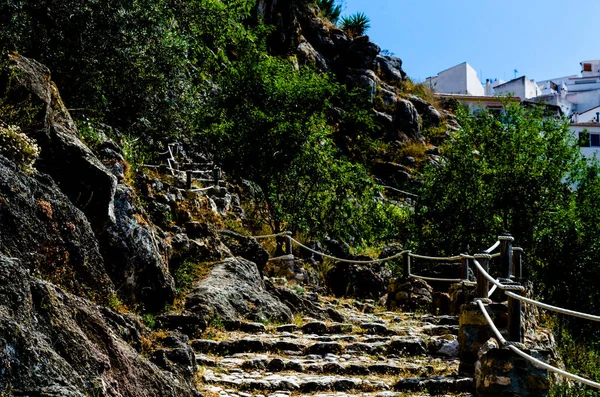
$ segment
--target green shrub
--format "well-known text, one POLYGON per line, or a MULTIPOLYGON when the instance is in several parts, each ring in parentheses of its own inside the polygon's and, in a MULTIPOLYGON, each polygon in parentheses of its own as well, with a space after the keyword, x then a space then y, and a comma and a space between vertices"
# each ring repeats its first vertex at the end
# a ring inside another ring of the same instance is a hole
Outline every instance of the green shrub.
POLYGON ((0 154, 1 154, 13 161, 24 170, 29 172, 32 171, 33 164, 39 156, 40 150, 34 141, 21 132, 19 127, 12 125, 4 126, 0 124, 0 154))
POLYGON ((357 12, 357 13, 347 16, 342 17, 341 22, 341 27, 348 35, 352 37, 356 37, 363 36, 370 27, 370 20, 365 13, 357 12))

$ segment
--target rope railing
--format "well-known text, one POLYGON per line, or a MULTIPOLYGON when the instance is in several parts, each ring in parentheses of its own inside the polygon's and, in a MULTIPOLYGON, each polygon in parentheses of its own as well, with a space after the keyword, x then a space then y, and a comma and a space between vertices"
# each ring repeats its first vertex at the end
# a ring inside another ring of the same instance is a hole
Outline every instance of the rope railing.
POLYGON ((458 261, 462 260, 462 256, 440 257, 432 256, 428 256, 411 253, 407 254, 413 258, 426 260, 435 261, 444 261, 449 262, 458 261))
POLYGON ((447 282, 454 283, 459 283, 468 280, 460 279, 461 278, 456 279, 446 278, 440 278, 430 277, 420 276, 412 274, 409 274, 409 276, 415 278, 427 281, 447 282))
MULTIPOLYGON (((526 289, 522 286, 518 285, 507 285, 503 284, 499 281, 491 276, 481 265, 477 259, 475 259, 473 262, 477 268, 480 273, 490 282, 495 286, 500 289, 506 291, 523 291, 526 289)), ((475 254, 475 258, 481 258, 484 254, 475 254)), ((487 257, 491 257, 491 255, 486 255, 487 257)))
POLYGON ((496 337, 503 347, 506 347, 515 353, 538 366, 563 376, 585 384, 600 389, 600 383, 587 379, 552 366, 540 360, 535 358, 524 352, 516 346, 514 342, 510 342, 505 339, 500 332, 491 319, 481 299, 476 301, 480 309, 489 326, 492 330, 496 337))
POLYGON ((579 312, 554 306, 547 304, 528 298, 522 296, 508 291, 504 292, 512 298, 543 308, 549 310, 559 313, 593 321, 600 322, 600 316, 579 312))
POLYGON ((354 260, 339 258, 320 252, 309 247, 299 242, 289 235, 286 235, 288 239, 295 244, 311 252, 319 255, 339 262, 361 264, 365 264, 380 263, 392 260, 401 257, 409 252, 406 250, 392 256, 386 258, 370 260, 371 261, 358 260, 354 260))
POLYGON ((483 252, 488 254, 492 252, 497 248, 500 246, 500 240, 498 239, 495 243, 494 245, 493 245, 489 248, 483 251, 483 252))
POLYGON ((381 185, 379 186, 385 189, 394 191, 413 198, 418 198, 418 195, 405 191, 389 186, 383 185, 381 185))
POLYGON ((288 255, 268 259, 272 261, 294 259, 290 249, 292 243, 315 254, 340 262, 363 264, 379 263, 403 257, 404 265, 404 274, 408 277, 429 281, 476 284, 479 297, 475 300, 493 333, 502 346, 509 349, 537 366, 592 387, 600 389, 600 383, 587 379, 552 366, 526 353, 518 348, 522 345, 521 322, 521 312, 520 301, 559 313, 593 321, 600 322, 600 316, 583 313, 550 305, 522 296, 526 288, 518 283, 512 283, 511 278, 516 274, 519 280, 521 276, 521 260, 522 248, 511 246, 514 239, 511 235, 499 236, 497 241, 489 248, 481 253, 472 255, 467 254, 445 257, 430 256, 416 254, 406 250, 387 258, 365 261, 340 258, 320 252, 305 245, 293 238, 289 231, 280 233, 254 237, 258 239, 273 237, 285 237, 289 244, 288 255), (410 258, 426 260, 451 262, 458 261, 463 261, 463 278, 438 278, 415 275, 410 272, 410 258), (508 336, 510 341, 505 338, 495 325, 482 302, 498 290, 502 290, 508 298, 509 319, 508 324, 508 336), (506 266, 508 275, 507 279, 497 279, 491 276, 488 272, 489 261, 494 258, 500 258, 501 262, 506 266), (471 261, 477 270, 478 283, 470 283, 466 276, 468 272, 468 265, 471 261), (492 283, 492 288, 488 290, 487 283, 492 283), (501 252, 491 253, 499 247, 501 252))

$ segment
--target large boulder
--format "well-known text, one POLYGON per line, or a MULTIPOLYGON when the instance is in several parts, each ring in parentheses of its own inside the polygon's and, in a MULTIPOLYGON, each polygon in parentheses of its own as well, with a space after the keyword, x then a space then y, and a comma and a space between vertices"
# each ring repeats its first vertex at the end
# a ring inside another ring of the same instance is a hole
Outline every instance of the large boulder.
POLYGON ((38 111, 32 114, 31 125, 21 127, 29 136, 34 138, 41 149, 41 153, 35 168, 52 176, 72 202, 85 213, 96 231, 102 230, 105 225, 114 222, 113 200, 117 182, 116 178, 78 138, 78 131, 65 106, 61 99, 56 85, 52 82, 49 69, 35 60, 12 54, 10 58, 10 73, 0 76, 0 92, 7 92, 7 103, 26 104, 38 111))
POLYGON ((174 300, 175 292, 175 285, 162 256, 153 230, 143 219, 142 215, 134 204, 134 199, 132 189, 125 185, 119 185, 115 196, 115 212, 116 222, 105 229, 99 236, 103 256, 106 262, 109 273, 114 283, 119 286, 119 293, 131 301, 142 305, 147 310, 155 312, 174 300))
POLYGON ((31 271, 78 295, 104 297, 114 291, 113 284, 107 274, 97 241, 89 223, 83 213, 71 203, 49 176, 36 172, 31 175, 26 175, 12 162, 0 155, 0 253, 23 260, 31 271))
POLYGON ((225 321, 232 321, 245 318, 254 321, 271 320, 281 322, 289 322, 292 318, 292 314, 289 308, 283 304, 270 293, 266 289, 257 267, 254 263, 240 257, 234 257, 225 260, 215 265, 206 278, 195 283, 192 287, 191 291, 186 297, 186 309, 193 313, 200 313, 205 316, 208 322, 217 317, 225 321))
POLYGON ((402 59, 393 56, 383 55, 378 55, 375 59, 376 69, 379 74, 388 82, 400 82, 404 81, 406 77, 406 73, 402 70, 402 59))
POLYGON ((138 330, 142 328, 137 321, 98 306, 85 299, 74 296, 54 285, 33 276, 20 261, 0 255, 0 374, 0 390, 10 390, 11 395, 46 396, 65 396, 80 397, 93 395, 112 396, 198 396, 192 385, 174 379, 173 375, 160 369, 143 357, 138 349, 143 345, 138 330))
POLYGON ((430 312, 432 308, 433 289, 424 281, 419 279, 402 277, 397 279, 388 285, 387 306, 388 310, 422 311, 430 312))

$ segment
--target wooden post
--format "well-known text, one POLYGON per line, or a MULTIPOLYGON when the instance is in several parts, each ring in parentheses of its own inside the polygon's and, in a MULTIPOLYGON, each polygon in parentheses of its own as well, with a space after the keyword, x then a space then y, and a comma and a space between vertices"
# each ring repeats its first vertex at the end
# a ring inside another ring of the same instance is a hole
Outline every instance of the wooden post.
POLYGON ((506 272, 506 278, 510 279, 512 274, 512 244, 514 239, 511 235, 507 233, 498 237, 500 244, 500 253, 501 269, 506 272))
POLYGON ((520 247, 512 247, 513 254, 512 259, 512 268, 511 273, 514 277, 516 281, 521 282, 523 276, 522 261, 522 257, 523 249, 520 247))
POLYGON ((403 257, 403 274, 405 278, 408 278, 410 274, 411 270, 411 261, 410 252, 406 252, 403 257))
MULTIPOLYGON (((522 328, 521 321, 521 301, 508 296, 508 340, 514 342, 523 342, 522 328)), ((524 291, 512 291, 517 294, 524 295, 524 291)), ((510 285, 520 285, 520 283, 504 283, 510 285)))
POLYGON ((292 249, 292 243, 291 239, 287 236, 286 237, 286 254, 291 255, 293 254, 292 249))
MULTIPOLYGON (((462 257, 461 262, 461 279, 466 280, 468 280, 469 275, 469 271, 470 259, 466 257, 462 257)), ((469 253, 465 253, 466 256, 469 253)))
MULTIPOLYGON (((488 279, 484 276, 482 272, 478 271, 477 274, 477 297, 487 299, 489 290, 489 283, 488 279)), ((475 254, 474 256, 481 266, 486 272, 489 272, 489 263, 490 255, 485 253, 481 254, 475 254)))
POLYGON ((189 190, 191 189, 192 183, 192 174, 191 170, 187 170, 186 173, 186 189, 189 190))
POLYGON ((219 182, 221 177, 221 169, 217 167, 216 166, 213 170, 214 186, 217 187, 219 186, 219 182))

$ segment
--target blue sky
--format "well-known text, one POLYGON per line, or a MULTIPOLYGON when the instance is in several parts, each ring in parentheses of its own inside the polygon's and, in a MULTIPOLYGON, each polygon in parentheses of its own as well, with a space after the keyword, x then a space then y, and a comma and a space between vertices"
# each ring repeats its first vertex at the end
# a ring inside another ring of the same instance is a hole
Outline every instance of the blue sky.
POLYGON ((580 73, 579 61, 600 59, 600 0, 561 1, 557 0, 368 0, 345 0, 344 16, 362 10, 371 20, 371 28, 367 33, 373 42, 390 51, 403 60, 403 68, 411 78, 420 81, 445 69, 466 61, 476 69, 480 78, 496 78, 507 80, 514 78, 514 69, 518 70, 517 76, 525 75, 539 81, 547 79, 580 73))

